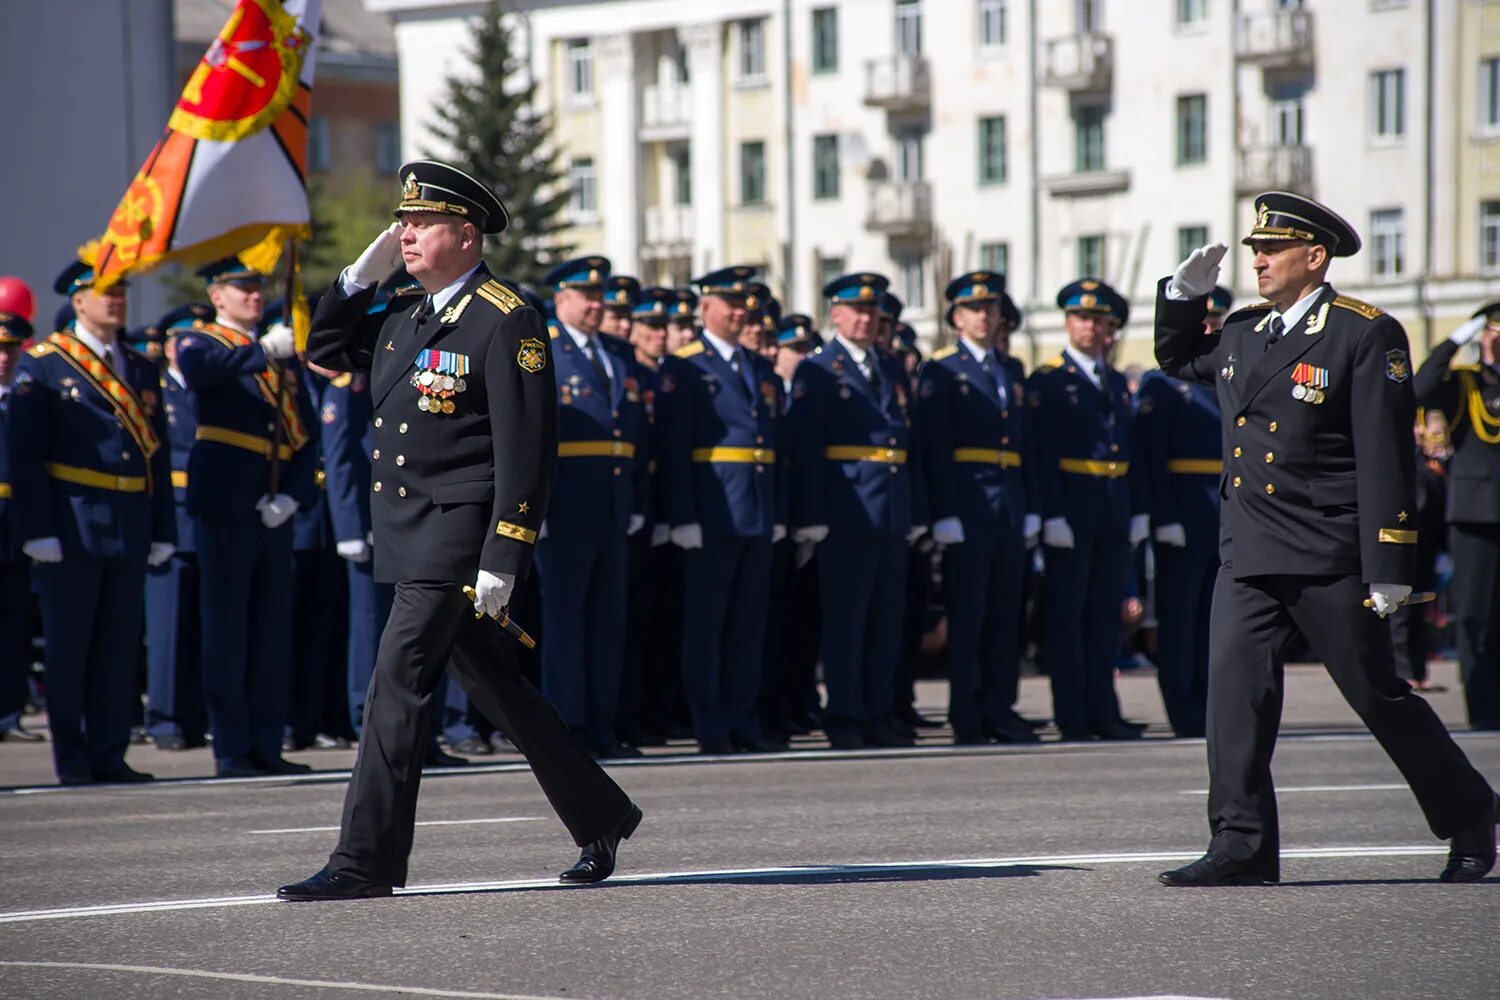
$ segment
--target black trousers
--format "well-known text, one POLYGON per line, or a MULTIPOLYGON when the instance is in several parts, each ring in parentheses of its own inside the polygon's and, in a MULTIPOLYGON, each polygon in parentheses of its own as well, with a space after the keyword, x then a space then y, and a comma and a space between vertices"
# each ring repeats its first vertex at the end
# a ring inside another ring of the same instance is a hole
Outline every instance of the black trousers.
POLYGON ((1454 563, 1450 594, 1457 619, 1458 652, 1468 718, 1472 727, 1484 729, 1500 729, 1500 525, 1456 523, 1449 525, 1449 548, 1454 563))
POLYGON ((539 691, 521 675, 509 638, 492 621, 475 619, 472 605, 454 583, 403 582, 396 585, 393 605, 384 631, 368 695, 357 759, 345 801, 340 839, 327 867, 378 884, 405 885, 430 716, 429 701, 445 666, 477 706, 508 735, 524 755, 548 800, 576 843, 581 846, 601 837, 621 823, 631 805, 627 796, 600 767, 539 691))
POLYGON ((1494 795, 1486 781, 1469 763, 1429 705, 1396 675, 1388 626, 1362 604, 1368 588, 1355 577, 1269 576, 1235 580, 1228 568, 1221 568, 1213 600, 1208 706, 1209 814, 1214 849, 1238 860, 1258 862, 1266 878, 1279 878, 1279 830, 1271 763, 1282 711, 1284 648, 1299 629, 1326 667, 1343 696, 1371 731, 1411 787, 1434 835, 1444 840, 1477 821, 1489 808, 1494 795))

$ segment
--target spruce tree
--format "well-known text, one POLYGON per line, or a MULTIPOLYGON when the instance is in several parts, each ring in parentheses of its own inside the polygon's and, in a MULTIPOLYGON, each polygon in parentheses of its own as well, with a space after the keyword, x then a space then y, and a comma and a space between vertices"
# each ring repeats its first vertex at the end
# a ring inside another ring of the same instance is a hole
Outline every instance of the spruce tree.
POLYGON ((469 57, 475 70, 472 76, 449 76, 445 81, 445 95, 434 110, 439 123, 431 130, 448 150, 432 157, 449 161, 494 189, 505 205, 511 221, 500 238, 491 240, 485 258, 494 273, 509 280, 537 282, 549 268, 566 259, 574 248, 564 238, 565 225, 560 216, 570 197, 551 139, 551 117, 536 103, 536 86, 523 62, 512 53, 512 33, 502 18, 499 0, 491 0, 477 27, 469 57))

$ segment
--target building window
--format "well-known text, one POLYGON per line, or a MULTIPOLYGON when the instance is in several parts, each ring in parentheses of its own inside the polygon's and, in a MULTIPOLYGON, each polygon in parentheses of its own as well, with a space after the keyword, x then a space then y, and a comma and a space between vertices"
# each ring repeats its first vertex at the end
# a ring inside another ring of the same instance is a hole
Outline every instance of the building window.
POLYGON ((1081 173, 1105 170, 1104 143, 1104 107, 1096 105, 1084 105, 1075 109, 1075 171, 1081 173))
POLYGON ((1177 20, 1179 25, 1189 25, 1198 24, 1206 20, 1208 15, 1208 0, 1178 0, 1177 7, 1177 20))
POLYGON ((570 103, 578 104, 593 101, 593 71, 591 46, 587 40, 572 40, 567 43, 567 90, 570 103))
POLYGON ((309 119, 308 134, 307 168, 310 173, 326 172, 331 166, 331 145, 329 124, 326 116, 314 115, 309 119))
POLYGON ((1488 274, 1500 273, 1500 200, 1491 200, 1481 203, 1479 225, 1480 246, 1479 251, 1479 267, 1482 272, 1488 274))
POLYGON ((840 192, 840 171, 838 135, 818 135, 813 138, 813 195, 815 199, 838 199, 840 192))
MULTIPOLYGON (((824 256, 819 254, 817 264, 817 287, 819 291, 835 278, 845 273, 845 258, 824 256)), ((817 319, 820 326, 826 321, 829 306, 828 299, 820 294, 817 298, 817 319)))
POLYGON ((924 259, 920 253, 905 252, 896 254, 895 260, 897 267, 897 294, 903 299, 905 308, 915 310, 925 309, 926 300, 926 287, 924 279, 924 259))
POLYGON ((1087 235, 1078 237, 1077 250, 1077 270, 1079 275, 1085 277, 1101 277, 1104 270, 1104 237, 1100 235, 1087 235))
POLYGON ((896 150, 896 180, 908 183, 922 180, 924 173, 923 134, 917 131, 907 130, 894 135, 896 150))
POLYGON ((384 174, 394 174, 399 168, 401 164, 399 123, 394 121, 377 121, 373 127, 373 166, 377 173, 384 174))
POLYGON ((1208 230, 1206 226, 1196 225, 1179 227, 1177 233, 1177 260, 1184 260, 1195 250, 1208 243, 1208 230))
POLYGON ((1404 273, 1404 222, 1402 209, 1372 211, 1371 220, 1372 268, 1374 278, 1397 278, 1404 273))
POLYGON ((597 214, 597 176, 593 158, 575 158, 570 162, 567 174, 571 195, 569 206, 571 214, 580 217, 591 217, 597 214))
POLYGON ((895 12, 896 50, 899 55, 908 56, 920 55, 922 51, 921 9, 919 0, 897 0, 895 12))
POLYGON ((1270 143, 1275 146, 1302 146, 1304 139, 1304 97, 1309 85, 1302 80, 1270 87, 1269 91, 1270 103, 1270 143))
POLYGON ((1178 165, 1196 164, 1205 162, 1207 158, 1207 116, 1206 112, 1207 98, 1205 94, 1184 95, 1177 99, 1177 123, 1176 140, 1178 165))
POLYGON ((668 154, 672 165, 673 177, 673 200, 675 205, 690 205, 692 201, 692 182, 690 149, 682 145, 668 154))
POLYGON ((765 200, 765 144, 761 141, 740 143, 740 200, 742 205, 751 206, 762 205, 765 200))
POLYGON ((981 49, 994 49, 1005 46, 1008 34, 1008 17, 1007 0, 978 0, 978 35, 981 49))
POLYGON ((1103 0, 1075 0, 1075 21, 1077 34, 1082 35, 1100 32, 1102 28, 1102 12, 1103 0))
POLYGON ((1006 120, 1003 116, 981 117, 978 122, 979 168, 979 181, 980 185, 1001 184, 1007 180, 1006 135, 1006 120))
POLYGON ((838 68, 838 24, 836 7, 815 9, 812 13, 812 69, 814 73, 835 73, 838 68))
POLYGON ((1371 73, 1371 134, 1377 138, 1392 140, 1405 135, 1404 80, 1404 69, 1393 69, 1371 73))
POLYGON ((1491 57, 1482 60, 1480 66, 1478 103, 1480 116, 1479 126, 1484 132, 1500 131, 1500 58, 1491 57))
POLYGON ((1009 245, 1005 242, 986 242, 979 245, 979 265, 981 269, 997 272, 1003 275, 1008 273, 1009 267, 1009 245))
POLYGON ((765 23, 763 19, 749 19, 738 22, 738 75, 741 82, 756 82, 765 80, 765 23))

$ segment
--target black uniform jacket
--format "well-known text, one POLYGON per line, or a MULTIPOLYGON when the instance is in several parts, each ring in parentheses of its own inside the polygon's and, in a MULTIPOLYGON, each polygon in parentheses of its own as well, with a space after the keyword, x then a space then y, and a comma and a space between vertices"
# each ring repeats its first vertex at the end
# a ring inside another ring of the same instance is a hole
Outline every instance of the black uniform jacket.
POLYGON ((1447 519, 1451 523, 1500 524, 1500 375, 1480 364, 1451 365, 1459 347, 1448 340, 1434 348, 1413 381, 1419 405, 1443 411, 1448 420, 1450 442, 1454 450, 1448 464, 1447 519))
POLYGON ((1205 335, 1202 325, 1208 299, 1177 301, 1167 299, 1164 280, 1158 288, 1155 347, 1162 370, 1173 377, 1216 386, 1223 416, 1221 557, 1236 579, 1262 575, 1357 575, 1367 583, 1412 584, 1417 541, 1413 442, 1414 400, 1407 338, 1399 322, 1377 308, 1343 296, 1325 284, 1305 316, 1268 350, 1270 303, 1254 305, 1231 313, 1219 334, 1205 335))
POLYGON ((387 309, 367 316, 375 294, 373 287, 346 298, 336 285, 320 300, 308 341, 307 356, 319 365, 339 371, 370 371, 374 420, 371 509, 376 580, 469 583, 479 570, 523 576, 530 565, 552 486, 558 451, 556 388, 549 341, 541 315, 482 265, 436 315, 424 314, 425 295, 394 298, 387 309), (423 370, 434 371, 433 381, 452 376, 454 386, 445 397, 420 384, 423 370), (418 400, 429 400, 432 410, 420 408, 418 400))

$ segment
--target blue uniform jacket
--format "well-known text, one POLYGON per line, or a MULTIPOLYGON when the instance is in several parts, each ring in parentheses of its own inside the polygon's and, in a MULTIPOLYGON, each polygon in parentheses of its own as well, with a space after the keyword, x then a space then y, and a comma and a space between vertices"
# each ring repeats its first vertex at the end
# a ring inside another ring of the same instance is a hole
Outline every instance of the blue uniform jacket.
POLYGON ((826 525, 837 535, 904 536, 914 524, 926 523, 918 503, 906 373, 899 360, 872 349, 871 356, 881 372, 881 388, 877 394, 840 341, 835 339, 802 361, 796 370, 788 418, 798 492, 793 501, 793 522, 798 526, 826 525))
POLYGON ((1181 523, 1190 538, 1216 543, 1220 525, 1220 479, 1223 473, 1221 412, 1214 387, 1190 384, 1153 369, 1142 378, 1134 427, 1136 461, 1142 465, 1153 527, 1181 523))
POLYGON ((329 379, 299 365, 301 388, 298 398, 299 413, 310 437, 306 447, 314 456, 314 488, 310 493, 311 502, 300 506, 292 519, 294 551, 331 550, 336 542, 327 500, 324 445, 322 440, 325 428, 336 415, 326 407, 326 398, 331 384, 329 379))
POLYGON ((170 453, 171 475, 177 537, 177 549, 181 552, 195 551, 193 530, 187 508, 188 463, 195 437, 197 426, 193 397, 187 388, 168 372, 162 376, 162 396, 170 453))
POLYGON ((659 466, 664 520, 673 526, 698 523, 706 537, 769 537, 775 524, 785 524, 785 495, 777 477, 775 447, 782 403, 780 381, 769 362, 752 352, 745 352, 749 371, 737 373, 701 335, 663 362, 658 410, 663 452, 659 466))
POLYGON ((610 358, 610 387, 606 387, 592 363, 556 321, 548 324, 558 389, 559 460, 546 522, 548 533, 574 536, 624 535, 632 514, 645 515, 648 505, 650 448, 649 431, 639 369, 632 351, 617 338, 598 335, 594 343, 610 358))
POLYGON ((161 407, 158 367, 132 350, 123 349, 124 379, 157 445, 149 457, 109 400, 54 342, 62 336, 81 346, 81 342, 65 332, 31 348, 20 361, 12 388, 7 431, 12 491, 12 528, 17 545, 36 538, 59 537, 65 557, 82 554, 98 558, 144 558, 152 541, 176 542, 166 425, 161 407))
POLYGON ((367 375, 363 373, 343 373, 328 383, 323 392, 319 418, 327 503, 335 541, 368 540, 371 532, 370 498, 371 494, 371 451, 373 447, 373 408, 367 375))
POLYGON ((10 393, 0 396, 0 562, 12 562, 21 558, 20 541, 11 526, 12 493, 7 426, 9 417, 10 397, 10 393))

